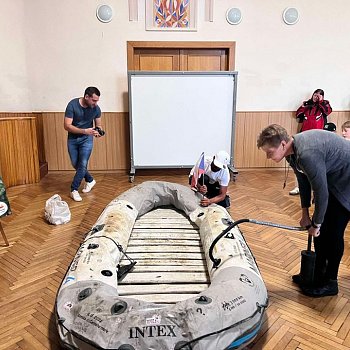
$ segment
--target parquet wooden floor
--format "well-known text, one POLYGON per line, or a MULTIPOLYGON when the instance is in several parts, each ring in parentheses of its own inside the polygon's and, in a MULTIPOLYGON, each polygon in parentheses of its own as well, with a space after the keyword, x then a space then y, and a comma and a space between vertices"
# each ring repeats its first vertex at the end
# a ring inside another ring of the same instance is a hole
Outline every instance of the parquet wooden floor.
MULTIPOLYGON (((158 175, 136 176, 133 184, 128 183, 128 175, 96 174, 97 185, 90 194, 83 194, 83 202, 74 202, 68 198, 68 194, 72 173, 50 173, 38 184, 8 188, 8 194, 13 211, 12 215, 1 220, 10 244, 9 247, 0 246, 0 349, 60 349, 55 324, 53 310, 57 290, 85 234, 95 222, 101 212, 110 201, 128 188, 147 180, 160 180, 187 184, 187 175, 158 175), (67 225, 53 226, 46 223, 43 214, 46 200, 56 192, 69 203, 73 218, 67 225)), ((339 282, 340 290, 338 296, 315 299, 303 296, 295 285, 291 283, 291 275, 299 272, 300 251, 306 248, 307 238, 305 233, 244 223, 240 227, 255 257, 264 279, 270 296, 270 303, 261 332, 249 349, 301 349, 305 350, 314 349, 341 350, 350 349, 350 251, 349 247, 350 231, 349 225, 346 234, 345 253, 341 265, 339 282)), ((251 171, 241 171, 236 182, 231 182, 229 188, 232 202, 230 212, 234 219, 248 218, 290 225, 298 225, 299 217, 299 196, 288 196, 288 192, 293 186, 293 176, 289 181, 287 188, 282 190, 284 175, 281 171, 263 169, 251 171)))

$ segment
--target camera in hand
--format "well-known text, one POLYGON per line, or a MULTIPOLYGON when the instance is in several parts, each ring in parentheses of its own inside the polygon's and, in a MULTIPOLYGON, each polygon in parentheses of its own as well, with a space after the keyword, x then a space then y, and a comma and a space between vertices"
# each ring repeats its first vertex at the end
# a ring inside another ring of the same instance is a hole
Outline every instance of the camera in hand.
POLYGON ((311 100, 304 101, 304 105, 306 106, 310 106, 313 105, 313 101, 310 99, 311 100))
POLYGON ((103 130, 99 127, 95 127, 94 130, 96 130, 99 134, 100 136, 104 136, 105 135, 105 131, 103 130))

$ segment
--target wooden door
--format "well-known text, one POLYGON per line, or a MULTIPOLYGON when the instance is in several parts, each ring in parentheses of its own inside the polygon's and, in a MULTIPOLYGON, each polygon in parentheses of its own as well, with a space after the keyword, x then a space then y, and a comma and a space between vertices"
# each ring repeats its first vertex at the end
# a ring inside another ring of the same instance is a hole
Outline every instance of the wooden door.
POLYGON ((235 42, 128 42, 128 70, 157 71, 223 71, 234 70, 234 66, 235 42))
POLYGON ((134 51, 134 66, 132 70, 149 71, 176 71, 180 70, 180 64, 179 49, 143 49, 141 48, 134 51))
POLYGON ((185 50, 180 50, 180 70, 187 71, 224 71, 228 70, 228 59, 225 50, 215 49, 187 49, 185 50))

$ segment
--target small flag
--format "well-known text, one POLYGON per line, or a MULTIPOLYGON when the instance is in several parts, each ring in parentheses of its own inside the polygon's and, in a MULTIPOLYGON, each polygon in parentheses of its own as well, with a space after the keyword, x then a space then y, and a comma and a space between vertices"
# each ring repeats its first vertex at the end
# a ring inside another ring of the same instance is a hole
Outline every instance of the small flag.
POLYGON ((204 158, 204 152, 202 152, 202 153, 196 164, 193 169, 193 172, 191 182, 191 189, 196 190, 197 190, 197 186, 199 177, 203 174, 205 173, 204 158))

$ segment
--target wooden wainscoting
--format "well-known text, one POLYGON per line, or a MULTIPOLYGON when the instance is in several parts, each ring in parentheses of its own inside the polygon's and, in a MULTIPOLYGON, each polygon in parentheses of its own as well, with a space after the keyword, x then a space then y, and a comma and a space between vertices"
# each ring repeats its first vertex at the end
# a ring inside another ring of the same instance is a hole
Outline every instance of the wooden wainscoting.
POLYGON ((42 113, 33 113, 34 118, 35 116, 36 122, 36 129, 38 148, 38 155, 40 171, 40 178, 44 177, 48 172, 48 164, 46 160, 45 150, 44 143, 43 122, 43 117, 42 113))
MULTIPOLYGON (((129 122, 128 113, 118 112, 107 112, 102 114, 102 126, 106 133, 104 137, 95 139, 94 147, 89 164, 89 169, 93 170, 116 171, 125 172, 130 169, 129 122)), ((49 170, 52 171, 73 170, 72 169, 67 149, 67 132, 64 128, 64 112, 45 112, 43 115, 43 120, 45 152, 47 158, 49 170)))
POLYGON ((276 123, 285 127, 290 134, 296 133, 297 129, 297 124, 294 117, 295 113, 291 112, 239 112, 236 114, 235 145, 235 167, 240 168, 269 167, 274 167, 274 168, 283 166, 284 165, 266 159, 265 153, 258 149, 256 145, 257 138, 261 130, 268 125, 276 123))
MULTIPOLYGON (((276 163, 267 159, 263 151, 257 149, 256 142, 258 136, 262 129, 267 126, 274 123, 284 126, 291 135, 297 132, 298 125, 295 119, 295 112, 290 112, 237 112, 236 116, 235 139, 235 147, 234 151, 235 157, 235 164, 236 168, 254 168, 258 167, 279 168, 284 167, 284 162, 276 163)), ((329 116, 328 121, 336 124, 337 128, 337 134, 341 135, 341 126, 345 121, 350 120, 350 111, 342 111, 338 112, 334 112, 329 116)))
MULTIPOLYGON (((277 164, 271 161, 266 160, 265 154, 256 148, 256 139, 261 130, 266 126, 273 123, 281 124, 292 134, 296 133, 298 125, 295 120, 295 112, 282 111, 265 112, 237 112, 235 127, 234 160, 237 169, 263 167, 280 168, 284 166, 283 162, 277 164)), ((130 170, 130 147, 129 114, 125 112, 104 112, 102 116, 102 124, 106 132, 105 136, 96 140, 89 165, 90 170, 103 171, 108 171, 125 173, 130 170)), ((39 163, 47 162, 49 171, 60 171, 73 170, 69 158, 67 148, 67 133, 63 127, 64 112, 46 112, 42 113, 0 113, 0 117, 35 117, 36 123, 36 132, 38 140, 38 151, 39 163)), ((331 114, 328 119, 337 125, 337 133, 341 136, 341 126, 345 121, 350 120, 350 111, 336 111, 331 114)))
MULTIPOLYGON (((37 146, 38 152, 38 157, 40 166, 47 162, 46 161, 45 150, 44 145, 43 124, 43 117, 42 113, 38 112, 19 112, 15 113, 9 112, 0 112, 0 118, 19 118, 34 117, 36 122, 36 132, 37 140, 38 148, 37 146)), ((46 176, 47 172, 47 170, 45 174, 46 176)), ((47 168, 47 163, 46 166, 47 168)))
POLYGON ((40 181, 40 176, 36 127, 36 121, 35 117, 16 117, 6 118, 0 118, 0 138, 1 142, 0 155, 0 167, 3 180, 7 187, 19 185, 35 183, 40 181))
POLYGON ((19 112, 15 113, 11 112, 0 112, 0 118, 24 118, 31 117, 35 118, 36 137, 37 141, 37 147, 39 166, 40 174, 40 178, 44 177, 48 172, 48 168, 45 153, 44 143, 43 126, 43 118, 42 113, 36 112, 30 113, 32 112, 19 112))

